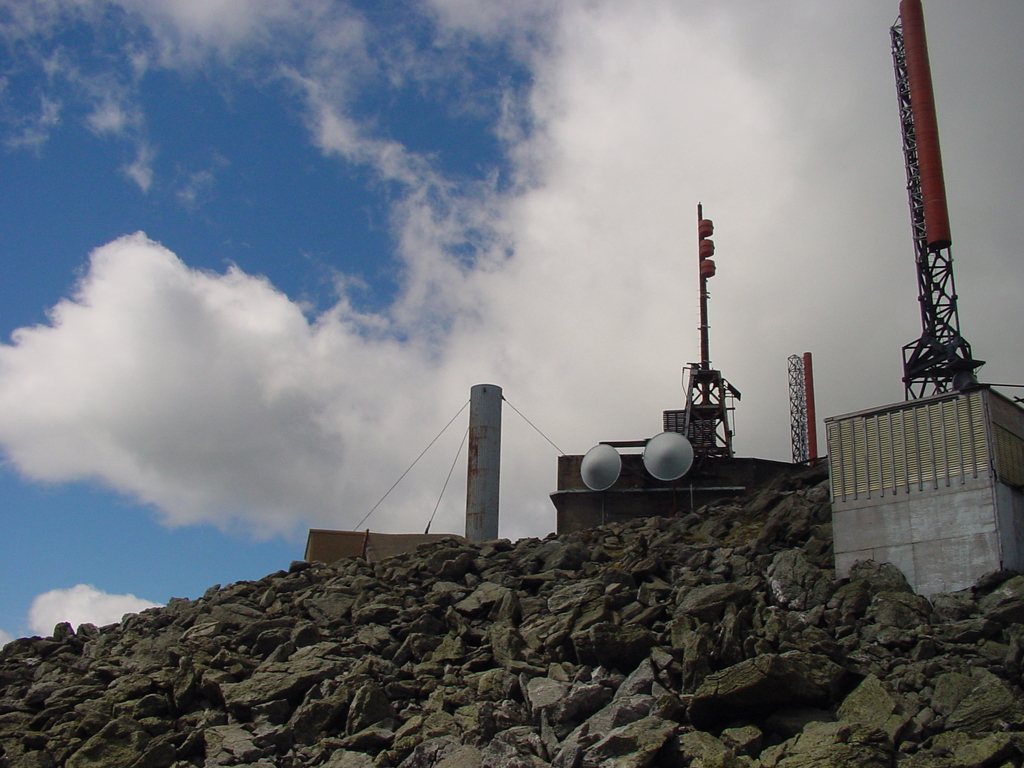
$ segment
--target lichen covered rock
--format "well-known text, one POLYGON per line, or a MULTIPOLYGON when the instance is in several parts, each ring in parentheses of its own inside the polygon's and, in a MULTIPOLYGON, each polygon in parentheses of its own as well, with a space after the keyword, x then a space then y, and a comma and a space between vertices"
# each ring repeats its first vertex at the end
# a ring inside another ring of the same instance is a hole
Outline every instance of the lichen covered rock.
POLYGON ((57 625, 53 637, 17 639, 0 650, 0 768, 258 766, 262 768, 659 768, 849 768, 1020 768, 1023 759, 1024 576, 1001 571, 958 594, 919 598, 890 564, 855 564, 849 579, 837 581, 832 570, 830 511, 824 474, 811 471, 803 478, 782 481, 743 500, 709 506, 680 518, 647 518, 559 537, 468 544, 451 538, 382 562, 299 563, 259 580, 211 588, 200 600, 177 600, 107 627, 57 625))

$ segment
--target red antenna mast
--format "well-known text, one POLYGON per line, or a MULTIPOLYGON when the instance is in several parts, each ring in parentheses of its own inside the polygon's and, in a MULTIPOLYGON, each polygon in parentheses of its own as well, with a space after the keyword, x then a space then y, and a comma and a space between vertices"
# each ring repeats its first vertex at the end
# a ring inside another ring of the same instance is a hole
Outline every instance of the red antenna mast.
POLYGON ((810 352, 805 352, 803 356, 793 355, 788 358, 792 448, 793 463, 814 463, 817 459, 816 411, 815 406, 812 365, 812 357, 810 352))
POLYGON ((712 258, 715 248, 711 239, 714 229, 712 221, 703 217, 702 205, 698 203, 697 211, 700 325, 700 363, 690 363, 688 368, 686 411, 665 411, 664 416, 664 430, 682 432, 689 440, 696 456, 731 458, 734 454, 732 442, 733 434, 729 421, 730 397, 739 400, 742 394, 723 378, 720 371, 712 368, 709 345, 708 296, 707 280, 716 274, 716 266, 712 258))
POLYGON ((892 51, 896 77, 915 250, 922 328, 922 335, 918 340, 904 346, 904 383, 908 400, 970 386, 978 382, 974 371, 984 363, 973 358, 970 344, 960 335, 956 292, 953 277, 950 232, 934 99, 921 0, 901 0, 899 20, 891 29, 892 51))

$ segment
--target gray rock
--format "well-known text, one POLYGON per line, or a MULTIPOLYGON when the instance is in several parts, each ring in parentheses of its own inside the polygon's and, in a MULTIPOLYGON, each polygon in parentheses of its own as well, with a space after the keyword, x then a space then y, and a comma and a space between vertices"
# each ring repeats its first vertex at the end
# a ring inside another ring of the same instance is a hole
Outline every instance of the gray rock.
POLYGON ((743 726, 723 729, 720 736, 721 743, 735 753, 755 757, 760 753, 763 741, 764 735, 761 729, 753 725, 743 726))
POLYGON ((228 709, 244 713, 257 705, 280 699, 296 702, 314 685, 332 674, 334 665, 331 661, 311 655, 301 657, 297 654, 286 662, 264 662, 248 680, 235 683, 219 683, 217 687, 228 709))
POLYGON ((435 768, 481 768, 482 764, 482 752, 475 746, 468 745, 459 747, 447 755, 435 764, 435 768))
POLYGON ((837 720, 831 711, 812 707, 786 707, 774 711, 763 720, 764 729, 775 737, 790 739, 800 734, 810 723, 833 722, 837 720))
POLYGON ((547 600, 547 610, 553 614, 558 614, 575 609, 578 609, 590 602, 602 598, 605 592, 604 584, 596 580, 584 580, 574 584, 570 584, 557 588, 547 600))
POLYGON ((601 665, 629 672, 636 668, 649 654, 656 641, 656 637, 646 628, 635 625, 622 626, 609 622, 603 622, 594 625, 583 631, 575 633, 570 638, 580 664, 601 665))
POLYGON ((494 660, 500 666, 507 669, 512 667, 516 661, 522 661, 524 649, 526 645, 521 635, 510 623, 500 621, 492 624, 488 631, 488 637, 490 641, 494 660))
POLYGON ((445 758, 456 753, 462 746, 456 739, 450 736, 440 736, 425 740, 416 746, 412 753, 399 764, 399 768, 433 768, 445 758))
POLYGON ((526 726, 520 726, 508 729, 496 735, 484 751, 482 759, 485 764, 495 764, 499 756, 507 760, 511 758, 526 758, 526 762, 533 764, 531 758, 537 758, 543 761, 547 756, 547 748, 537 728, 526 726))
POLYGON ((691 731, 682 734, 678 737, 675 749, 676 755, 682 765, 713 766, 728 766, 735 751, 723 741, 709 733, 698 731, 691 731))
POLYGON ((548 678, 532 678, 527 684, 525 689, 527 702, 536 716, 543 711, 553 709, 566 695, 570 689, 570 684, 548 678))
POLYGON ((804 552, 798 548, 777 553, 773 559, 767 573, 769 592, 775 604, 794 610, 801 611, 808 610, 827 603, 834 588, 833 579, 824 571, 811 563, 804 552))
POLYGON ((99 732, 83 743, 67 760, 65 764, 66 768, 108 768, 112 766, 131 766, 141 759, 150 741, 150 737, 142 728, 140 724, 127 718, 121 717, 110 722, 99 732))
POLYGON ((1015 729, 1024 723, 1024 712, 1019 702, 1000 679, 989 673, 985 673, 975 687, 958 703, 946 719, 946 728, 950 730, 969 732, 983 732, 995 730, 1015 729))
POLYGON ((745 602, 750 597, 750 591, 746 587, 730 582, 719 584, 713 584, 695 588, 682 592, 678 603, 677 610, 680 614, 691 616, 705 622, 714 622, 720 620, 725 611, 727 605, 745 602))
POLYGON ((641 695, 615 697, 611 702, 589 718, 580 727, 588 732, 603 735, 614 729, 637 721, 645 718, 652 714, 658 701, 653 696, 641 695))
POLYGON ((873 599, 869 610, 872 617, 877 624, 882 627, 896 627, 905 629, 915 627, 928 622, 931 614, 931 605, 926 598, 911 593, 899 592, 887 592, 878 595, 873 599))
POLYGON ((893 744, 897 743, 900 734, 912 718, 899 711, 900 707, 897 701, 884 687, 875 675, 869 675, 843 702, 836 713, 840 720, 859 724, 869 731, 879 731, 885 734, 889 742, 893 744))
POLYGON ((979 739, 973 739, 957 747, 953 753, 954 760, 959 764, 971 768, 984 768, 988 766, 999 766, 1015 758, 1019 759, 1021 752, 1019 747, 1010 734, 1002 733, 993 733, 979 739))
POLYGON ((933 694, 931 698, 931 708, 942 715, 949 715, 967 696, 978 684, 977 680, 970 675, 958 672, 950 672, 939 676, 935 681, 933 694))
POLYGON ((352 620, 354 624, 387 624, 393 622, 400 615, 400 609, 396 606, 383 603, 371 603, 352 611, 352 620))
POLYGON ((345 729, 346 733, 351 735, 385 720, 389 720, 395 716, 394 709, 380 686, 375 681, 363 685, 356 691, 349 709, 345 729))
POLYGON ((561 570, 576 571, 588 559, 590 554, 586 548, 578 542, 568 541, 570 542, 551 542, 559 545, 551 550, 546 556, 541 567, 542 571, 561 570))
POLYGON ((366 754, 358 752, 341 749, 332 753, 325 763, 321 763, 321 768, 373 768, 374 764, 373 758, 366 754))
POLYGON ((640 765, 698 768, 955 768, 1007 768, 1021 762, 1024 641, 1021 576, 1007 572, 984 576, 974 589, 926 600, 913 594, 892 566, 861 562, 843 584, 832 580, 827 482, 818 477, 777 483, 753 499, 715 504, 682 518, 633 520, 561 537, 473 545, 449 539, 376 564, 348 558, 331 565, 300 563, 262 579, 214 588, 198 600, 177 600, 104 628, 55 629, 55 638, 21 638, 0 649, 0 764, 18 768, 124 765, 128 768, 193 768, 200 766, 406 768, 572 768, 640 765))
POLYGON ((986 617, 1005 625, 1011 623, 1024 621, 1024 575, 1016 575, 1004 582, 991 592, 978 600, 978 610, 986 617))
POLYGON ((902 572, 891 563, 881 563, 871 560, 857 562, 851 567, 849 577, 851 581, 858 580, 863 580, 874 593, 895 592, 912 593, 913 591, 902 572))
POLYGON ((208 728, 203 732, 206 746, 206 760, 203 768, 215 768, 219 766, 235 765, 251 763, 263 756, 263 751, 254 744, 252 733, 242 727, 234 725, 225 725, 208 728))
POLYGON ((934 615, 936 619, 945 622, 959 621, 967 619, 973 614, 977 607, 970 594, 965 592, 948 594, 938 594, 931 597, 934 615))
POLYGON ((57 763, 49 752, 45 750, 33 750, 12 758, 7 762, 8 768, 56 768, 57 763))
POLYGON ((780 708, 793 705, 818 706, 831 703, 835 698, 845 677, 843 669, 825 657, 799 652, 791 652, 786 654, 765 654, 740 663, 707 677, 695 693, 690 708, 690 716, 694 723, 701 727, 732 720, 741 715, 759 716, 780 708))
POLYGON ((496 604, 500 604, 510 593, 509 589, 496 583, 485 581, 480 584, 469 596, 455 604, 455 609, 470 616, 476 616, 492 609, 496 604))
POLYGON ((585 750, 582 759, 582 768, 601 768, 612 764, 617 768, 645 768, 652 764, 658 752, 675 734, 678 725, 654 715, 638 721, 616 728, 585 750))
MULTIPOLYGON (((295 739, 301 744, 312 744, 319 740, 323 734, 344 723, 344 719, 352 699, 353 691, 347 686, 337 686, 332 692, 311 692, 294 712, 289 722, 295 739)), ((281 704, 280 700, 269 704, 281 704)))
POLYGON ((434 663, 453 662, 459 663, 463 662, 468 654, 468 649, 465 642, 460 636, 453 634, 448 634, 443 637, 440 643, 429 656, 430 661, 434 663))
POLYGON ((884 740, 875 740, 871 733, 840 722, 809 724, 799 736, 781 745, 781 759, 774 763, 774 768, 849 768, 853 766, 860 768, 891 768, 892 763, 891 754, 884 744, 884 740))
POLYGON ((549 717, 551 723, 556 725, 571 722, 579 722, 591 716, 609 703, 613 696, 613 692, 610 687, 592 682, 576 682, 565 696, 553 707, 549 717))
POLYGON ((655 671, 651 659, 646 659, 638 665, 634 671, 629 674, 617 689, 616 696, 628 696, 640 694, 651 694, 655 679, 655 671))
POLYGON ((496 701, 512 698, 519 690, 519 678, 505 669, 497 668, 481 673, 477 683, 477 691, 479 699, 489 701, 496 701))

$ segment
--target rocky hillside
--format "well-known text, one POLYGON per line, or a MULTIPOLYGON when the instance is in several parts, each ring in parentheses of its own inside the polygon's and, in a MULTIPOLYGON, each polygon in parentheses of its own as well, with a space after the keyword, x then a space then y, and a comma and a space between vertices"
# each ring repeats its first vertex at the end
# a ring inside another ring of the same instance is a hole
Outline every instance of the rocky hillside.
POLYGON ((452 539, 423 546, 414 554, 371 565, 353 558, 328 565, 300 563, 260 580, 211 588, 200 600, 178 600, 107 627, 57 625, 53 637, 16 640, 0 653, 0 765, 15 768, 250 766, 357 768, 388 766, 419 768, 658 766, 729 768, 1020 767, 1024 748, 1021 666, 1024 643, 1024 576, 994 573, 970 590, 928 599, 914 595, 895 568, 871 563, 860 564, 849 581, 833 579, 827 487, 820 471, 734 504, 718 505, 678 519, 645 519, 568 536, 469 545, 452 539))

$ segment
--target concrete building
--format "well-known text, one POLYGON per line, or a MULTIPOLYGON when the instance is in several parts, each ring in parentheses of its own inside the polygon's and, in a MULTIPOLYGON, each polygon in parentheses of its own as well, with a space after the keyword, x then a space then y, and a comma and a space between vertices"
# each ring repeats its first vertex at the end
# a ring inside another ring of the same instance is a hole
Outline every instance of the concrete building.
POLYGON ((951 392, 826 419, 831 477, 836 570, 838 578, 846 577, 855 561, 870 559, 895 564, 919 594, 928 595, 971 587, 982 574, 1002 568, 1024 570, 1024 408, 985 386, 966 391, 951 392))
MULTIPOLYGON (((691 471, 675 482, 659 481, 647 472, 640 454, 622 452, 622 473, 614 484, 605 491, 593 491, 587 488, 581 476, 582 455, 561 455, 558 460, 557 490, 550 495, 557 512, 557 530, 559 534, 569 533, 613 522, 624 522, 640 517, 668 517, 684 515, 706 504, 739 496, 768 484, 780 476, 793 476, 807 471, 806 466, 755 458, 721 458, 699 459, 691 471)), ((613 446, 637 449, 645 441, 611 442, 613 446)))

